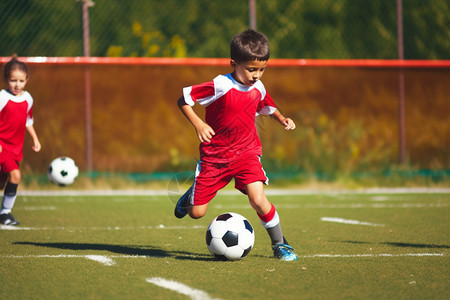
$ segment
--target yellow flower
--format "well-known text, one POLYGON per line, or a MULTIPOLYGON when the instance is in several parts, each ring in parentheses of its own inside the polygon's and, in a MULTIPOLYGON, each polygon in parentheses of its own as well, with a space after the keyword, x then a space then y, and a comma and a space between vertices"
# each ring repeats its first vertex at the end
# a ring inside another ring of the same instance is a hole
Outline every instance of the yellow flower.
POLYGON ((109 57, 120 57, 122 56, 123 48, 122 46, 115 46, 113 45, 108 48, 106 56, 109 57))
POLYGON ((155 55, 159 52, 160 48, 160 46, 155 44, 154 45, 150 45, 148 48, 147 55, 148 56, 150 57, 155 55))
POLYGON ((134 35, 139 36, 142 34, 142 27, 141 23, 137 22, 134 22, 132 26, 133 32, 134 35))

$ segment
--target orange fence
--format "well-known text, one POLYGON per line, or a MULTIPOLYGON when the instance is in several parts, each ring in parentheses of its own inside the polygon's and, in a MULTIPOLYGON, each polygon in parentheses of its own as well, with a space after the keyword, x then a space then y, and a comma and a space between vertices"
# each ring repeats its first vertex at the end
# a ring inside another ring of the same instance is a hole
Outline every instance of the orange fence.
MULTIPOLYGON (((398 164, 403 135, 406 161, 416 168, 450 169, 450 124, 448 120, 450 83, 450 61, 368 60, 327 60, 271 59, 263 79, 264 84, 282 112, 296 121, 298 128, 293 132, 286 132, 269 118, 259 118, 258 127, 263 144, 265 165, 268 171, 289 170, 293 172, 325 172, 365 170, 384 168, 398 164), (399 81, 402 73, 404 88, 404 120, 399 120, 399 81)), ((56 156, 65 155, 72 156, 83 170, 119 172, 144 172, 192 170, 198 155, 198 143, 194 131, 178 110, 176 103, 183 87, 210 80, 217 75, 230 72, 229 59, 168 58, 35 57, 18 58, 30 66, 30 78, 27 88, 35 99, 35 126, 43 145, 42 153, 32 153, 29 139, 25 142, 23 168, 32 173, 43 173, 50 161, 56 156)), ((2 65, 11 58, 1 57, 0 61, 2 65)))
MULTIPOLYGON (((170 57, 166 58, 156 57, 19 57, 20 60, 28 64, 55 64, 62 65, 66 64, 71 65, 77 64, 92 65, 153 65, 176 66, 229 66, 229 58, 174 58, 170 57)), ((333 59, 270 59, 269 64, 270 67, 343 67, 347 68, 351 67, 374 68, 450 68, 450 60, 398 60, 394 59, 390 60, 366 59, 343 59, 339 60, 333 59)), ((0 63, 3 64, 10 60, 10 57, 0 57, 0 63)))

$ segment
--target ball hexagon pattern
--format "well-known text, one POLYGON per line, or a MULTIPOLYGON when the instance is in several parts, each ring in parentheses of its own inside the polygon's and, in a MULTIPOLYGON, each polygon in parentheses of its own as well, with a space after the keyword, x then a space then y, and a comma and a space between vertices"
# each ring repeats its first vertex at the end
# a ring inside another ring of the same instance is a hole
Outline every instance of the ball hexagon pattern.
POLYGON ((253 246, 254 242, 254 231, 252 226, 248 220, 240 214, 229 212, 217 216, 210 224, 206 232, 206 242, 208 249, 212 255, 221 260, 239 260, 245 257, 249 253, 253 246))

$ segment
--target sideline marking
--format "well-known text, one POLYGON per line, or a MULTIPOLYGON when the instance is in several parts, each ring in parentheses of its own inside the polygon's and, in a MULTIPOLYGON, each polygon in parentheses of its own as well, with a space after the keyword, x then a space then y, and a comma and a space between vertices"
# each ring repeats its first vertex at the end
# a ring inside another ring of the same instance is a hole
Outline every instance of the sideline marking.
POLYGON ((386 226, 383 224, 378 224, 366 222, 363 222, 355 220, 350 220, 341 218, 323 217, 322 216, 321 221, 328 222, 332 222, 346 224, 356 225, 375 226, 386 226))
MULTIPOLYGON (((299 255, 299 258, 364 258, 369 257, 373 258, 386 257, 441 257, 445 256, 445 253, 406 253, 392 254, 388 253, 374 254, 325 254, 299 255)), ((19 258, 17 259, 26 258, 83 258, 98 261, 102 258, 110 259, 117 258, 153 258, 152 256, 142 255, 80 255, 68 255, 61 254, 57 255, 1 255, 0 258, 19 258)))
POLYGON ((158 277, 154 277, 150 278, 147 278, 146 281, 148 282, 156 285, 176 292, 185 295, 189 296, 191 299, 196 300, 211 300, 216 299, 218 298, 213 298, 209 296, 206 292, 202 291, 203 290, 194 289, 184 284, 174 281, 158 277))
MULTIPOLYGON (((341 189, 343 190, 321 190, 299 189, 268 189, 265 190, 266 195, 328 195, 351 194, 415 194, 419 193, 428 194, 450 193, 450 188, 374 188, 351 190, 341 189)), ((112 196, 167 196, 172 192, 165 190, 63 190, 51 190, 47 191, 43 190, 32 190, 26 191, 27 190, 19 192, 21 196, 112 196)), ((220 192, 223 195, 242 195, 238 190, 225 190, 220 192)))
POLYGON ((110 258, 106 256, 98 255, 86 255, 85 257, 88 259, 96 261, 101 263, 107 266, 111 266, 115 264, 115 261, 114 261, 110 258))
POLYGON ((85 258, 93 260, 94 257, 117 258, 144 258, 151 257, 153 256, 139 255, 107 255, 109 256, 101 255, 71 255, 59 254, 57 255, 8 255, 0 256, 0 257, 7 258, 85 258))
POLYGON ((361 258, 370 257, 374 258, 379 257, 440 257, 444 256, 444 253, 407 253, 405 254, 356 254, 352 255, 336 254, 321 254, 311 255, 299 256, 302 258, 361 258))
MULTIPOLYGON (((310 209, 327 209, 331 208, 342 209, 349 209, 372 208, 434 208, 438 208, 449 207, 450 203, 400 203, 396 204, 378 203, 364 203, 342 204, 285 204, 281 203, 276 206, 277 208, 292 209, 299 209, 303 208, 310 209)), ((226 208, 229 209, 252 209, 250 205, 230 205, 214 204, 213 208, 222 209, 226 208)))
POLYGON ((43 207, 35 206, 26 206, 22 208, 18 208, 20 211, 20 209, 28 211, 47 210, 56 210, 56 207, 54 206, 41 206, 43 207))
POLYGON ((28 227, 20 226, 4 225, 0 225, 0 230, 9 230, 13 231, 24 230, 24 231, 29 230, 64 230, 67 228, 61 227, 55 227, 51 228, 45 227, 28 227))
POLYGON ((141 226, 133 227, 135 226, 123 227, 116 226, 100 227, 30 227, 18 226, 4 225, 0 225, 0 230, 25 230, 23 231, 32 230, 126 230, 147 229, 151 230, 156 229, 176 230, 195 229, 203 229, 207 227, 199 225, 189 226, 165 226, 161 224, 157 226, 141 226))
POLYGON ((0 256, 3 258, 82 258, 87 259, 98 262, 106 266, 112 266, 116 264, 116 262, 111 258, 146 258, 149 256, 135 255, 124 255, 122 256, 118 255, 112 256, 98 255, 66 255, 60 254, 58 255, 20 255, 0 256))

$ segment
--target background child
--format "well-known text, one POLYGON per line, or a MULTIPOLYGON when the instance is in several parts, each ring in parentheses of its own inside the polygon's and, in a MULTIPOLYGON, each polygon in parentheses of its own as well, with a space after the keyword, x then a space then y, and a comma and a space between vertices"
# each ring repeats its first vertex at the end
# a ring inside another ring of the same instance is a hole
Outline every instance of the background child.
POLYGON ((33 125, 33 116, 32 111, 33 103, 33 99, 29 93, 24 89, 28 80, 29 71, 26 64, 13 57, 4 67, 4 77, 7 88, 0 91, 0 168, 1 176, 0 180, 2 188, 6 184, 0 212, 0 224, 7 225, 19 225, 19 222, 10 214, 15 202, 17 193, 17 187, 21 179, 21 173, 19 169, 19 163, 22 159, 23 155, 23 148, 25 133, 25 128, 33 140, 33 144, 32 148, 36 152, 40 151, 41 146, 33 125))
POLYGON ((175 208, 175 216, 181 218, 188 214, 194 219, 203 217, 206 212, 209 202, 216 194, 218 190, 224 187, 234 178, 236 188, 248 196, 250 204, 254 208, 272 240, 272 247, 275 257, 287 261, 297 260, 297 256, 287 242, 282 233, 279 216, 273 204, 269 202, 265 195, 263 185, 269 183, 261 164, 262 146, 256 129, 255 118, 257 114, 268 114, 289 130, 295 129, 295 123, 290 119, 285 117, 277 110, 273 101, 260 80, 265 70, 270 54, 268 39, 262 34, 253 30, 247 30, 233 37, 230 45, 231 55, 230 64, 234 71, 226 75, 219 75, 211 81, 205 83, 184 88, 183 95, 178 101, 178 105, 186 117, 194 127, 201 143, 200 148, 200 160, 197 165, 195 180, 192 186, 180 199, 175 208), (196 102, 206 107, 205 122, 195 113, 192 107, 196 102))

